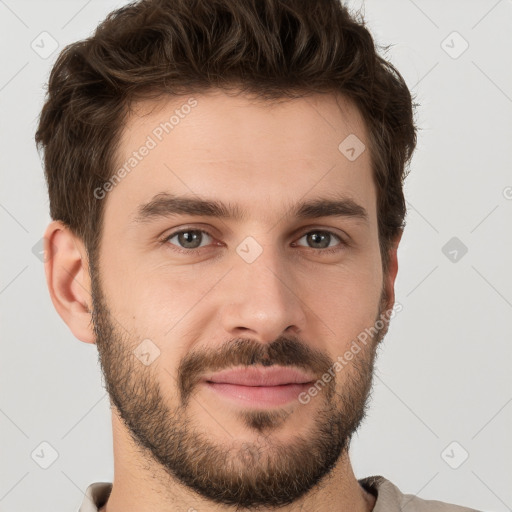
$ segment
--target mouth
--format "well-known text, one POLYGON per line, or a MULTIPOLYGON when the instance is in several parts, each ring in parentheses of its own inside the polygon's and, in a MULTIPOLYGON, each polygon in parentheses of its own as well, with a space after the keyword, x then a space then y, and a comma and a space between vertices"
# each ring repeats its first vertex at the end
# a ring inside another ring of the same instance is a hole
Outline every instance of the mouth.
POLYGON ((314 377, 296 368, 278 367, 266 367, 254 368, 241 368, 231 369, 207 376, 202 380, 203 384, 217 396, 243 406, 262 407, 280 406, 290 402, 298 400, 299 395, 307 389, 314 382, 314 377))

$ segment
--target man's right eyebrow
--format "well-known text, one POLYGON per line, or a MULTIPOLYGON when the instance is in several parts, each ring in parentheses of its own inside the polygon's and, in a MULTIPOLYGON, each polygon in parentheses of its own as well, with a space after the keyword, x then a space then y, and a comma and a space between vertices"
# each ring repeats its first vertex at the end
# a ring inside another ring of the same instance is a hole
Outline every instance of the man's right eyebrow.
POLYGON ((241 221, 246 218, 246 212, 241 210, 238 205, 226 204, 218 201, 186 196, 178 196, 166 193, 161 193, 156 195, 148 202, 139 206, 134 221, 136 223, 144 223, 152 220, 156 218, 167 217, 179 215, 186 215, 212 217, 241 221))

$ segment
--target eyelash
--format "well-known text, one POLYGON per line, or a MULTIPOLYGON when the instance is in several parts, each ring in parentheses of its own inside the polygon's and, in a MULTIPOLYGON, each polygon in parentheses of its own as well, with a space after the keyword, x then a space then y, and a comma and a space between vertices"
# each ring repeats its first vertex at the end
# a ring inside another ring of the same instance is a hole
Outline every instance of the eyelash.
MULTIPOLYGON (((193 229, 189 228, 176 231, 166 236, 161 242, 162 244, 171 245, 173 246, 171 250, 179 253, 188 255, 196 253, 202 249, 207 249, 207 247, 202 247, 189 249, 185 249, 173 244, 169 244, 169 240, 182 233, 193 232, 205 234, 214 239, 215 237, 205 230, 201 229, 193 229)), ((332 248, 317 249, 309 247, 304 247, 321 255, 327 255, 336 253, 342 250, 343 246, 348 246, 348 243, 343 240, 339 235, 331 231, 323 229, 313 229, 302 234, 299 239, 311 233, 317 233, 328 234, 336 238, 340 243, 340 244, 332 248)))

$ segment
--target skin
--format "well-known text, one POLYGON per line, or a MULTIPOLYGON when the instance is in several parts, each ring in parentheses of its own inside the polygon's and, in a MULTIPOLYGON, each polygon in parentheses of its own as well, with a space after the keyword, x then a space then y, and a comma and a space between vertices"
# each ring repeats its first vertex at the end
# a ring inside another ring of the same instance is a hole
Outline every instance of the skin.
MULTIPOLYGON (((263 510, 299 511, 372 510, 376 499, 358 484, 348 454, 350 438, 364 417, 377 345, 387 331, 387 324, 308 404, 293 402, 271 408, 235 405, 202 386, 197 379, 207 373, 242 364, 300 366, 320 379, 363 331, 373 326, 381 313, 393 307, 399 235, 391 251, 389 273, 383 275, 377 228, 376 194, 368 149, 352 162, 337 149, 340 142, 353 133, 368 147, 367 129, 358 110, 342 96, 317 95, 270 105, 243 95, 234 97, 217 90, 194 96, 198 104, 101 200, 106 201, 100 250, 94 267, 88 259, 83 242, 59 221, 51 222, 46 231, 46 276, 53 304, 74 335, 83 342, 96 343, 111 400, 114 447, 114 480, 106 511, 263 510), (137 208, 163 192, 234 203, 248 212, 244 221, 182 214, 135 222, 137 208), (296 201, 332 197, 334 191, 352 199, 368 211, 368 223, 351 217, 325 217, 299 220, 290 214, 296 201), (235 249, 250 235, 263 250, 254 262, 248 263, 235 249), (146 366, 134 355, 141 342, 149 339, 160 355, 146 366), (340 238, 328 238, 325 244, 340 251, 322 256, 323 246, 305 235, 327 230, 340 238), (201 248, 191 250, 184 238, 168 236, 185 228, 198 235, 201 248), (209 232, 201 238, 197 228, 209 232)), ((127 120, 117 154, 119 167, 146 141, 156 127, 188 101, 186 96, 138 102, 127 120)))

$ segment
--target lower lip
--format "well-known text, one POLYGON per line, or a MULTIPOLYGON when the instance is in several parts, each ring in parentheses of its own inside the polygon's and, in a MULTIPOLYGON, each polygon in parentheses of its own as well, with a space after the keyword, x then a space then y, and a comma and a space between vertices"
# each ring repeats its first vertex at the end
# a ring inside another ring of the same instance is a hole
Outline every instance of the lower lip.
POLYGON ((286 404, 293 401, 298 400, 300 394, 308 389, 311 383, 299 384, 290 384, 275 386, 246 386, 222 383, 205 382, 206 386, 219 395, 241 405, 250 406, 277 406, 286 404))

